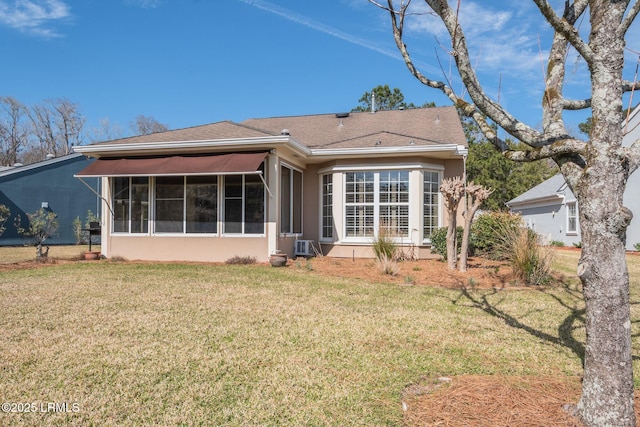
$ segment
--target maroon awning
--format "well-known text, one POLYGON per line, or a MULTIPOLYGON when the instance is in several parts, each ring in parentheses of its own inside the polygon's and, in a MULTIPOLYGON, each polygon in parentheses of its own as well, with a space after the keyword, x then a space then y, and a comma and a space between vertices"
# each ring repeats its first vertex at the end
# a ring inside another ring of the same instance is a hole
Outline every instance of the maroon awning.
POLYGON ((174 156, 154 158, 128 158, 98 159, 74 176, 83 177, 143 176, 173 176, 196 175, 239 174, 257 173, 260 166, 268 154, 266 151, 257 153, 240 153, 194 156, 174 156))

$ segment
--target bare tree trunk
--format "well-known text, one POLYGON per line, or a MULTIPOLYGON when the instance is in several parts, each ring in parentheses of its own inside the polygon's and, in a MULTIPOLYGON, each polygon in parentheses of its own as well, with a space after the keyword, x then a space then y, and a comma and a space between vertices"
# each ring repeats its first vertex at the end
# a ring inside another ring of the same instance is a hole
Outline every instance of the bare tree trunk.
POLYGON ((595 171, 589 180, 581 186, 578 196, 583 246, 583 251, 579 262, 578 273, 582 282, 586 309, 585 318, 587 332, 582 393, 577 409, 585 424, 591 426, 635 426, 631 344, 629 298, 629 279, 625 256, 625 232, 632 215, 621 207, 623 185, 619 176, 610 173, 612 165, 599 172, 595 171))
POLYGON ((461 249, 459 263, 459 271, 463 272, 467 271, 468 257, 470 237, 471 227, 476 213, 480 207, 483 201, 487 199, 493 192, 493 190, 476 184, 473 181, 468 184, 466 193, 463 198, 466 208, 464 214, 465 223, 462 236, 461 249))
POLYGON ((453 212, 450 216, 447 233, 447 265, 450 270, 456 270, 457 252, 457 235, 456 231, 457 225, 456 217, 458 212, 453 212))

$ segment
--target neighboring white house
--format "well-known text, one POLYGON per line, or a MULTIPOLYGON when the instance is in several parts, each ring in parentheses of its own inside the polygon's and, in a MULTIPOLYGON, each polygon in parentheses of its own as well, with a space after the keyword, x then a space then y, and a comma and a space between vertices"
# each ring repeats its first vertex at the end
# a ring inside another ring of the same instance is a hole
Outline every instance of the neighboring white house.
MULTIPOLYGON (((581 240, 578 213, 579 207, 576 201, 576 197, 566 184, 562 175, 558 174, 508 202, 507 205, 512 212, 521 214, 527 226, 537 232, 543 239, 547 243, 551 241, 561 241, 566 245, 578 244, 581 240)), ((640 196, 638 192, 640 185, 640 173, 636 172, 631 175, 628 181, 624 197, 625 206, 633 212, 634 217, 627 231, 627 237, 626 250, 634 250, 634 245, 640 242, 640 196)), ((623 145, 628 147, 640 138, 640 104, 631 113, 628 122, 624 124, 624 134, 623 145)))

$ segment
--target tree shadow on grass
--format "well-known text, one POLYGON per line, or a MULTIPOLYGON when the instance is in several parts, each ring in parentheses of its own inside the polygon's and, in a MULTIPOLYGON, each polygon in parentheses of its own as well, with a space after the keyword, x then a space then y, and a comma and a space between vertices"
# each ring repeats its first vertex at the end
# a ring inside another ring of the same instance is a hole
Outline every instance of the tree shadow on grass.
POLYGON ((548 333, 527 324, 523 319, 527 317, 534 310, 524 313, 511 313, 499 307, 500 303, 491 302, 492 297, 506 291, 499 289, 485 291, 481 290, 477 291, 472 288, 462 287, 459 296, 451 302, 455 305, 460 305, 465 301, 471 303, 471 306, 503 321, 507 326, 525 331, 535 337, 549 343, 569 348, 579 358, 584 366, 585 348, 584 343, 577 339, 574 334, 575 330, 584 328, 584 321, 585 309, 576 307, 582 300, 582 295, 580 291, 571 288, 569 284, 563 281, 560 285, 568 297, 566 301, 544 288, 539 288, 539 292, 543 293, 568 311, 568 314, 558 326, 556 335, 548 333))
MULTIPOLYGON (((451 302, 455 305, 460 305, 463 300, 470 302, 472 307, 479 309, 492 316, 503 320, 508 326, 525 331, 535 337, 550 343, 563 346, 571 350, 575 355, 579 357, 584 367, 585 343, 575 337, 574 332, 585 327, 585 309, 576 307, 583 302, 582 292, 574 287, 567 281, 563 279, 558 279, 559 288, 563 289, 567 297, 566 301, 546 287, 540 287, 537 291, 549 297, 559 305, 567 310, 568 314, 558 326, 558 332, 557 336, 540 330, 525 323, 523 319, 532 312, 512 314, 500 308, 498 303, 493 303, 489 300, 494 296, 506 290, 502 289, 494 289, 489 291, 477 290, 472 287, 461 286, 460 295, 451 302)), ((632 339, 640 337, 640 332, 632 334, 632 339)), ((630 301, 630 305, 639 305, 640 301, 630 301)), ((640 360, 640 356, 632 355, 633 360, 640 360)), ((632 324, 639 324, 640 320, 632 320, 632 324)))

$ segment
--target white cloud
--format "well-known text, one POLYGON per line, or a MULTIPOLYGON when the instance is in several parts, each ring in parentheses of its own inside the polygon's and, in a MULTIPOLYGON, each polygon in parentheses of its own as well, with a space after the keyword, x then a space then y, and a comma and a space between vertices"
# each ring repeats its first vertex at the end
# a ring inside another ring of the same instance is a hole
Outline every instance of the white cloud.
POLYGON ((160 6, 164 3, 164 0, 125 0, 126 4, 146 9, 152 9, 156 8, 160 6))
POLYGON ((51 26, 55 22, 69 18, 71 15, 69 6, 60 0, 16 0, 12 2, 6 1, 0 1, 0 23, 19 30, 33 34, 46 37, 60 37, 59 33, 51 26))
POLYGON ((402 59, 397 51, 383 48, 370 41, 362 39, 327 25, 314 20, 306 16, 297 13, 290 10, 263 0, 239 0, 242 2, 257 8, 279 16, 285 19, 295 23, 345 41, 365 48, 395 59, 402 59))

